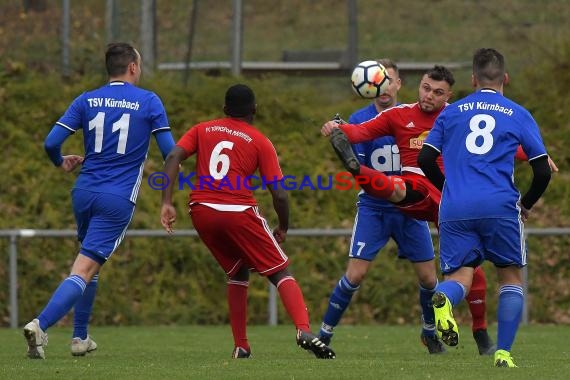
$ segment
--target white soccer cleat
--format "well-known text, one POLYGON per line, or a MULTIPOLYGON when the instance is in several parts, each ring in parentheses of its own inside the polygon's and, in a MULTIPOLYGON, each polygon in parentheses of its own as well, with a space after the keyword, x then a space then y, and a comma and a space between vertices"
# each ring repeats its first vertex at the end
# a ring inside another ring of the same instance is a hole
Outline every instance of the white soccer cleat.
POLYGON ((47 346, 48 340, 48 335, 40 327, 38 319, 35 319, 25 325, 24 330, 24 334, 28 347, 27 354, 29 358, 34 359, 45 359, 44 347, 47 346))
POLYGON ((95 341, 88 335, 86 339, 82 339, 78 337, 73 338, 71 344, 71 352, 73 356, 83 356, 90 352, 91 352, 97 349, 97 345, 95 341))

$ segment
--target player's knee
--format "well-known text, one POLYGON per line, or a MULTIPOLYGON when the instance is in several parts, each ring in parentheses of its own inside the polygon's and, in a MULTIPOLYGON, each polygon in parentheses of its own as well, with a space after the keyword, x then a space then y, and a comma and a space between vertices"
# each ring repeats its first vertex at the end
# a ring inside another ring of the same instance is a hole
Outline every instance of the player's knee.
POLYGON ((347 273, 346 277, 349 283, 354 287, 359 287, 366 275, 366 271, 356 271, 349 274, 347 273))
POLYGON ((434 272, 432 276, 432 274, 418 274, 418 280, 421 287, 427 290, 430 290, 435 288, 438 282, 438 281, 436 276, 434 272))
POLYGON ((388 200, 394 203, 398 203, 402 201, 406 198, 407 190, 406 184, 402 178, 397 177, 393 177, 391 182, 393 191, 391 196, 390 196, 388 200))
POLYGON ((241 282, 250 280, 249 279, 249 270, 245 266, 241 266, 235 273, 230 276, 230 279, 234 281, 239 281, 241 282))
MULTIPOLYGON (((352 281, 346 274, 345 276, 343 276, 339 282, 340 289, 344 292, 350 294, 351 294, 357 291, 360 287, 361 280, 359 281, 355 277, 352 281)), ((365 276, 363 275, 362 279, 365 276)))
POLYGON ((269 281, 274 285, 277 286, 281 280, 282 280, 287 277, 292 277, 288 269, 286 267, 285 269, 279 270, 279 271, 268 276, 269 281))

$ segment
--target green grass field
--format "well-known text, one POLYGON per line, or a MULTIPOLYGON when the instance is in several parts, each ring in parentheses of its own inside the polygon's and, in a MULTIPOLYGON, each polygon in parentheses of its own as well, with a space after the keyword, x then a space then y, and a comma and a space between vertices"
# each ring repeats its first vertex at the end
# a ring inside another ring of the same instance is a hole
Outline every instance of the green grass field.
POLYGON ((491 357, 479 357, 467 326, 462 326, 459 346, 444 355, 430 356, 419 342, 417 326, 376 326, 340 326, 333 344, 337 354, 337 360, 318 360, 294 345, 294 329, 290 326, 253 326, 248 330, 254 358, 250 360, 230 360, 232 344, 229 326, 205 327, 201 326, 137 327, 94 327, 91 332, 99 346, 97 351, 85 357, 71 357, 69 350, 70 329, 52 328, 49 332, 50 341, 46 350, 47 360, 28 360, 25 354, 26 346, 20 330, 0 329, 0 378, 5 379, 167 379, 364 379, 518 379, 567 379, 570 371, 570 350, 568 346, 570 326, 521 326, 513 352, 518 369, 493 368, 491 357))

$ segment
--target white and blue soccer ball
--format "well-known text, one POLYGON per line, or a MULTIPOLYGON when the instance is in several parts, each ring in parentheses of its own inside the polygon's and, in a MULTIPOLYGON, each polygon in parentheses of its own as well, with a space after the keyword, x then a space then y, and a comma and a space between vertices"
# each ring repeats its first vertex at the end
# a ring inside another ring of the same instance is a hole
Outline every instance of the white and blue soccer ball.
POLYGON ((388 74, 384 66, 383 66, 376 61, 368 60, 360 63, 353 69, 351 77, 352 87, 357 94, 363 98, 369 99, 378 97, 381 94, 386 91, 390 82, 388 74))

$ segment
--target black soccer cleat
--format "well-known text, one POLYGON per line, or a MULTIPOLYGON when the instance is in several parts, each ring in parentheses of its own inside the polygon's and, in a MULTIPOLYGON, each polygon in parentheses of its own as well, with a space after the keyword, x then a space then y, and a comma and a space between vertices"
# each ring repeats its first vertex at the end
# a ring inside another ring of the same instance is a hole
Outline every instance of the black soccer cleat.
POLYGON ((332 349, 325 344, 316 336, 309 332, 297 330, 297 334, 296 339, 298 346, 308 351, 311 351, 317 358, 322 359, 335 359, 336 355, 332 349))
POLYGON ((251 351, 249 351, 241 347, 235 347, 235 348, 232 354, 232 358, 235 359, 247 359, 251 358, 251 351))
POLYGON ((493 355, 496 350, 496 346, 493 342, 486 329, 479 329, 473 332, 473 336, 477 344, 478 350, 480 355, 493 355))
POLYGON ((420 338, 422 343, 428 350, 429 354, 441 354, 446 352, 446 351, 442 342, 438 337, 437 335, 429 335, 421 334, 420 338))
POLYGON ((341 161, 344 167, 353 175, 358 175, 360 172, 360 164, 352 148, 351 144, 346 135, 343 131, 336 127, 331 133, 330 138, 330 142, 337 155, 341 161))

